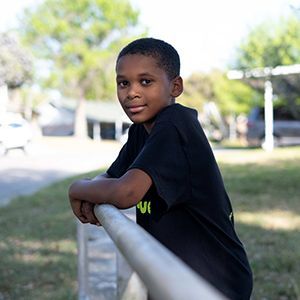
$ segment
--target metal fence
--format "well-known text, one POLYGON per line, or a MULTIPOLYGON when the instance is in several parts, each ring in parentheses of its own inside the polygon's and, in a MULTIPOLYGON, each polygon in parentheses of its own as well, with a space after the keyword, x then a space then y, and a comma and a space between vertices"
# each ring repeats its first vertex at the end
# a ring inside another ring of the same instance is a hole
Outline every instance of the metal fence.
MULTIPOLYGON (((115 244, 118 249, 132 268, 138 275, 146 287, 150 295, 151 299, 162 300, 180 300, 185 299, 194 300, 205 299, 216 300, 225 299, 225 297, 198 275, 171 252, 137 224, 128 218, 115 207, 107 204, 95 206, 95 214, 115 244)), ((88 299, 87 265, 86 240, 82 229, 83 225, 78 225, 78 249, 79 247, 78 262, 79 299, 84 300, 88 299)), ((120 295, 118 299, 123 299, 120 295)))

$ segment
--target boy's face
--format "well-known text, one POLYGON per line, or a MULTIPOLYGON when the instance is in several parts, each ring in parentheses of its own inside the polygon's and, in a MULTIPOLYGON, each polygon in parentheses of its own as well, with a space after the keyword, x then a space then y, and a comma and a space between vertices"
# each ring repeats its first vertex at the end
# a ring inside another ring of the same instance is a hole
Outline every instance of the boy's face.
POLYGON ((126 55, 120 58, 117 64, 116 69, 117 92, 118 98, 122 107, 132 122, 145 124, 144 125, 147 131, 150 132, 156 115, 165 107, 173 103, 174 103, 174 98, 178 96, 182 91, 182 86, 179 94, 177 93, 178 87, 177 81, 182 82, 180 77, 170 80, 164 70, 158 66, 156 59, 152 57, 139 54, 134 54, 132 55, 126 55))

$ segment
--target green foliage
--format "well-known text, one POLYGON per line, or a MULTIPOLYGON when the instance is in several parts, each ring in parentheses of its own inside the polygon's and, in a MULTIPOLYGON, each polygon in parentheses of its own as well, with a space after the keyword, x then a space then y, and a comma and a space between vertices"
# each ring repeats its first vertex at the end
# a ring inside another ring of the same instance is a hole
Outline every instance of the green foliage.
MULTIPOLYGON (((300 19, 295 15, 291 15, 287 17, 282 18, 277 22, 265 22, 252 29, 249 34, 241 44, 237 52, 237 56, 234 68, 243 69, 247 69, 269 67, 275 67, 279 65, 291 65, 299 63, 300 51, 300 19)), ((285 102, 292 112, 300 100, 300 85, 299 87, 300 73, 293 75, 289 75, 272 77, 273 89, 275 94, 277 95, 281 102, 285 102)), ((263 89, 264 79, 252 79, 246 81, 249 85, 259 90, 262 95, 263 89)))
POLYGON ((241 69, 246 69, 260 67, 274 67, 278 65, 288 65, 298 63, 300 54, 300 23, 299 19, 292 15, 288 17, 280 19, 278 22, 274 22, 267 21, 253 28, 252 30, 239 47, 235 67, 241 69))
POLYGON ((212 101, 216 103, 224 116, 231 114, 247 113, 253 105, 262 101, 262 96, 253 89, 244 83, 239 81, 233 81, 229 80, 224 72, 218 70, 214 70, 207 74, 195 73, 193 74, 185 80, 185 88, 183 97, 179 99, 179 102, 195 108, 199 110, 202 110, 205 103, 212 101))
POLYGON ((185 105, 192 107, 198 110, 202 110, 204 104, 208 101, 214 99, 213 84, 209 76, 210 75, 198 73, 194 73, 184 80, 184 92, 182 96, 177 100, 185 105))
MULTIPOLYGON (((294 14, 288 17, 282 18, 277 22, 273 22, 267 21, 253 28, 245 39, 241 43, 237 50, 235 63, 231 68, 244 70, 247 69, 269 67, 274 67, 278 65, 287 65, 299 63, 300 51, 300 20, 294 14)), ((207 74, 193 74, 185 80, 185 91, 182 98, 178 100, 201 111, 206 102, 212 101, 216 103, 224 116, 231 114, 248 113, 251 107, 255 105, 263 105, 264 79, 248 79, 244 81, 233 80, 229 80, 222 71, 214 70, 207 74)), ((300 87, 299 85, 300 75, 291 75, 287 76, 281 76, 272 78, 274 92, 277 96, 277 102, 288 104, 291 111, 295 111, 295 107, 300 100, 300 87)))
POLYGON ((214 80, 215 84, 214 88, 217 101, 218 105, 223 113, 225 115, 246 113, 247 114, 253 106, 263 102, 263 97, 254 89, 245 83, 240 81, 235 81, 229 80, 225 74, 217 71, 214 75, 214 80))
POLYGON ((79 1, 67 0, 46 0, 34 9, 27 10, 23 16, 21 32, 25 42, 31 46, 36 56, 49 62, 50 69, 45 86, 59 88, 67 96, 91 99, 102 99, 111 98, 114 93, 114 62, 117 52, 123 44, 133 37, 133 29, 138 23, 138 12, 133 9, 127 0, 83 0, 79 1))
POLYGON ((33 66, 32 63, 32 59, 28 51, 18 43, 16 39, 6 33, 1 33, 0 36, 0 85, 4 83, 11 89, 19 87, 31 79, 33 66))

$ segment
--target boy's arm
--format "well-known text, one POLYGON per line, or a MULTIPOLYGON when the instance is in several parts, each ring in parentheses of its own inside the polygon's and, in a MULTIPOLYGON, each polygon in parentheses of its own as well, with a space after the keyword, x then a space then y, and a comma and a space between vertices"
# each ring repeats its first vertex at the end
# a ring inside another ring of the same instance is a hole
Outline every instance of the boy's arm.
POLYGON ((144 196, 152 184, 152 180, 150 176, 142 170, 136 169, 131 169, 125 173, 121 178, 111 178, 106 174, 99 175, 92 179, 84 179, 78 180, 71 184, 69 191, 69 197, 74 214, 83 222, 87 222, 82 213, 81 206, 78 202, 86 201, 92 204, 97 204, 108 203, 122 209, 131 207, 137 204, 144 196))
MULTIPOLYGON (((73 198, 69 195, 69 199, 70 201, 71 207, 74 213, 82 223, 89 223, 100 226, 100 224, 96 217, 94 213, 94 208, 95 204, 77 199, 73 198)), ((98 175, 91 179, 89 180, 93 180, 103 178, 108 178, 110 177, 107 173, 103 173, 98 175)))

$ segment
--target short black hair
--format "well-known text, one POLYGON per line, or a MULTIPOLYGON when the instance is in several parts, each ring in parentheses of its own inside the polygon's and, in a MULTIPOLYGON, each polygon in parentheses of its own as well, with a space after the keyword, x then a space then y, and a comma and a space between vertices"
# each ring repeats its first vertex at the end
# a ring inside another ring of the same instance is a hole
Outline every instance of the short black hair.
POLYGON ((180 58, 178 53, 174 47, 162 40, 157 39, 153 38, 140 38, 130 43, 121 50, 118 56, 117 60, 117 64, 120 58, 126 55, 137 54, 145 55, 146 56, 150 56, 157 60, 158 66, 164 70, 169 78, 172 79, 180 75, 180 58))

